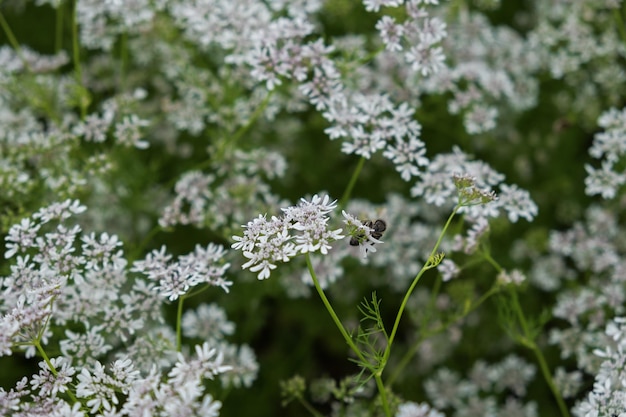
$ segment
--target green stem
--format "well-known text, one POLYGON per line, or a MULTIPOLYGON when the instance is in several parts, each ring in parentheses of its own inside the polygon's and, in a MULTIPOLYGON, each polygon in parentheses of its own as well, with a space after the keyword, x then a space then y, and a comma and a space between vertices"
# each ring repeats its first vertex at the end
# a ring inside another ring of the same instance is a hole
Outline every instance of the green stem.
POLYGON ((4 17, 4 16, 0 11, 0 26, 3 30, 9 42, 15 51, 17 55, 22 62, 27 72, 32 73, 32 70, 27 60, 24 57, 20 45, 7 22, 4 17))
POLYGON ((176 336, 177 352, 181 352, 182 346, 182 317, 184 300, 186 299, 185 295, 180 295, 178 302, 177 312, 176 329, 176 336))
MULTIPOLYGON (((367 366, 367 361, 342 324, 331 305, 320 285, 310 259, 310 254, 306 252, 305 257, 308 269, 316 289, 323 303, 340 332, 349 346, 356 355, 363 366, 367 366)), ((385 412, 386 416, 391 417, 391 415, 385 389, 381 377, 382 367, 380 371, 374 371, 374 375, 385 412)))
POLYGON ((63 7, 61 2, 55 10, 56 19, 55 28, 55 40, 54 49, 55 53, 60 52, 62 47, 63 27, 63 7))
POLYGON ((623 43, 626 44, 626 29, 622 15, 619 9, 614 9, 613 14, 616 21, 616 23, 617 29, 621 37, 623 43))
POLYGON ((406 293, 397 314, 392 331, 389 338, 383 357, 382 363, 386 363, 389 356, 392 345, 398 329, 400 321, 409 299, 413 291, 421 277, 426 271, 432 267, 429 264, 431 260, 436 253, 442 241, 444 236, 454 217, 461 206, 457 205, 450 215, 434 246, 428 259, 422 268, 418 273, 406 293))
MULTIPOLYGON (((518 341, 524 346, 533 351, 536 357, 544 379, 548 385, 555 399, 563 417, 570 417, 567 407, 552 377, 548 366, 544 356, 534 340, 535 338, 526 319, 515 289, 511 289, 511 305, 517 316, 523 335, 518 341)), ((498 262, 494 260, 488 251, 484 251, 483 256, 494 268, 499 274, 503 269, 498 262)))
POLYGON ((489 251, 483 250, 482 253, 483 256, 486 261, 493 266, 495 270, 499 273, 501 273, 503 269, 495 259, 494 260, 489 251))
POLYGON ((342 324, 331 305, 320 285, 310 259, 309 253, 305 253, 305 257, 307 266, 315 287, 323 303, 335 324, 349 346, 363 364, 368 363, 342 324))
POLYGON ((381 371, 375 373, 374 376, 378 390, 380 394, 381 400, 386 417, 391 417, 392 415, 389 405, 389 402, 387 398, 385 386, 383 382, 381 377, 383 369, 379 370, 381 371))
POLYGON ((42 346, 39 340, 40 339, 34 339, 33 343, 39 353, 46 363, 48 367, 54 376, 57 376, 58 372, 50 360, 42 346))
MULTIPOLYGON (((58 372, 50 360, 48 356, 42 346, 39 339, 35 338, 32 342, 41 356, 43 358, 51 372, 54 376, 58 376, 58 372)), ((68 389, 66 392, 70 398, 73 404, 77 402, 77 399, 72 391, 68 389)))
MULTIPOLYGON (((275 90, 271 90, 256 109, 249 119, 247 123, 239 128, 231 137, 229 141, 222 141, 216 153, 215 160, 221 160, 226 149, 227 145, 233 146, 251 127, 256 121, 260 116, 266 108, 275 90)), ((207 164, 212 161, 208 160, 207 164)))
POLYGON ((138 258, 148 244, 157 233, 164 230, 161 226, 157 225, 152 229, 135 249, 129 254, 128 259, 130 263, 131 263, 138 258))
POLYGON ((126 83, 126 71, 128 67, 128 59, 129 61, 128 52, 128 34, 125 32, 120 35, 120 55, 119 78, 119 84, 122 91, 125 91, 126 83))
POLYGON ((338 206, 341 211, 346 205, 351 195, 353 189, 359 176, 362 169, 366 160, 366 157, 361 157, 353 173, 341 199, 338 206))
POLYGON ((511 294, 512 306, 516 313, 524 336, 521 338, 520 342, 534 353, 536 357, 544 379, 548 385, 555 399, 563 417, 570 417, 570 414, 566 405, 559 391, 554 382, 550 371, 544 356, 535 341, 518 299, 517 294, 515 290, 510 290, 511 294))
POLYGON ((72 4, 71 18, 72 38, 73 62, 74 60, 75 76, 77 85, 81 87, 81 90, 79 94, 79 104, 82 121, 85 119, 87 111, 87 103, 84 94, 85 90, 83 86, 82 75, 82 69, 80 59, 80 49, 78 31, 78 26, 76 17, 78 0, 75 0, 72 4))
POLYGON ((315 409, 310 403, 300 396, 297 397, 299 403, 312 415, 316 417, 323 417, 323 415, 316 410, 315 409))
POLYGON ((553 394, 556 400, 562 416, 565 417, 570 417, 569 411, 559 391, 554 382, 550 371, 545 358, 542 353, 534 343, 532 350, 537 358, 542 374, 545 380, 553 394))
POLYGON ((496 281, 493 286, 474 303, 460 314, 458 314, 445 323, 443 323, 436 327, 429 330, 424 326, 423 326, 418 339, 413 345, 410 350, 406 353, 395 367, 388 379, 386 381, 386 386, 392 386, 397 379, 412 359, 417 352, 422 342, 430 337, 440 333, 448 329, 451 325, 464 318, 479 307, 481 305, 490 297, 500 291, 501 287, 496 281))

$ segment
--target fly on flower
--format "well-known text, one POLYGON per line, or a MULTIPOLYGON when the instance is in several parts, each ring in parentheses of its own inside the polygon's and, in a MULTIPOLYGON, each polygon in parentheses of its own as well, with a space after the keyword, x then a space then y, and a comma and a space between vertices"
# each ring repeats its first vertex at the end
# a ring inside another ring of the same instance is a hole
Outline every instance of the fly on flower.
POLYGON ((344 221, 347 227, 347 231, 351 238, 349 242, 350 246, 358 246, 361 254, 364 258, 367 257, 368 252, 376 252, 374 245, 377 243, 383 243, 379 240, 387 228, 387 225, 385 221, 381 219, 373 220, 366 220, 362 221, 351 215, 343 211, 344 221))
MULTIPOLYGON (((363 225, 371 229, 370 236, 379 241, 387 227, 386 223, 383 219, 378 219, 374 221, 370 220, 366 220, 362 221, 363 225)), ((367 240, 366 232, 360 232, 352 237, 349 243, 352 246, 357 246, 361 243, 367 240)), ((371 243, 374 244, 375 242, 371 243)))

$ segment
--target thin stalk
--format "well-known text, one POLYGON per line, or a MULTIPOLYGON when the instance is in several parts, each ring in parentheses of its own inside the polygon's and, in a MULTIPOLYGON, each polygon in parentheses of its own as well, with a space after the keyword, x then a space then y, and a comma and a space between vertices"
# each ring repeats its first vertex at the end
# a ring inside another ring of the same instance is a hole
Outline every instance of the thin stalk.
POLYGON ((392 415, 389 404, 386 394, 386 390, 381 376, 382 370, 375 373, 374 376, 378 390, 381 395, 381 400, 384 412, 387 417, 391 417, 392 415))
POLYGON ((544 356, 535 341, 518 299, 516 291, 512 289, 511 293, 512 305, 516 313, 524 335, 520 342, 534 353, 536 357, 544 379, 548 385, 555 399, 563 417, 570 417, 569 411, 559 391, 554 382, 550 371, 544 356))
POLYGON ((298 396, 297 399, 300 404, 310 413, 315 417, 324 417, 323 415, 316 410, 315 409, 309 402, 302 398, 303 397, 298 396))
POLYGON ((176 336, 177 352, 181 352, 182 346, 182 320, 183 306, 185 298, 185 295, 180 295, 178 302, 177 310, 176 331, 176 336))
POLYGON ((323 303, 335 324, 349 346, 357 356, 362 363, 367 363, 366 360, 342 324, 331 305, 320 285, 310 259, 309 253, 305 253, 305 257, 307 266, 315 287, 323 303))
POLYGON ((20 45, 10 27, 8 23, 5 19, 3 14, 0 11, 0 26, 3 30, 9 42, 22 62, 27 72, 32 73, 32 70, 27 60, 24 57, 20 45))
MULTIPOLYGON (((315 287, 323 303, 340 332, 349 346, 357 356, 360 362, 364 366, 366 366, 367 361, 346 330, 335 312, 320 285, 310 259, 309 253, 305 253, 305 257, 307 266, 315 287)), ((381 377, 382 368, 380 371, 375 371, 374 375, 385 412, 386 416, 391 417, 391 415, 385 389, 381 377)))
POLYGON ((118 82, 122 91, 125 91, 126 83, 126 71, 128 67, 128 62, 129 58, 128 53, 128 34, 125 32, 120 35, 120 57, 119 74, 119 78, 118 82))
POLYGON ((542 374, 545 380, 553 394, 554 398, 555 398, 561 413, 562 417, 570 417, 569 411, 559 391, 554 382, 550 371, 544 356, 539 348, 533 342, 533 346, 531 349, 535 355, 539 364, 542 374))
POLYGON ((626 28, 624 24, 624 20, 621 13, 619 9, 614 9, 613 12, 614 18, 616 22, 617 29, 620 35, 621 39, 624 44, 626 44, 626 28))
MULTIPOLYGON (((247 123, 243 126, 242 126, 231 136, 230 141, 222 141, 216 153, 215 159, 219 161, 223 157, 227 144, 231 146, 233 145, 247 132, 260 116, 266 108, 274 92, 272 89, 256 109, 249 119, 247 123)), ((207 165, 212 161, 207 160, 207 165)))
POLYGON ((56 20, 55 27, 55 38, 54 49, 55 53, 60 52, 62 48, 63 26, 63 8, 60 2, 55 11, 56 20))
POLYGON ((491 296, 499 292, 501 287, 496 283, 474 303, 462 313, 457 315, 451 319, 449 321, 429 330, 422 330, 418 339, 411 348, 401 359, 385 382, 387 386, 392 386, 393 384, 412 359, 417 352, 422 342, 430 337, 440 333, 448 329, 451 325, 467 316, 485 302, 491 296))
MULTIPOLYGON (((78 26, 76 17, 78 0, 75 0, 72 4, 71 18, 72 38, 72 47, 76 81, 78 86, 83 87, 82 74, 82 69, 80 59, 80 49, 78 31, 78 26)), ((82 121, 86 117, 87 105, 83 96, 84 92, 84 88, 80 90, 79 105, 82 121)))
POLYGON ((343 209, 347 203, 351 195, 353 189, 359 176, 362 169, 366 160, 366 157, 361 157, 350 179, 342 197, 339 203, 339 210, 343 209))
POLYGON ((144 238, 138 246, 130 253, 128 258, 130 263, 137 259, 144 249, 156 234, 163 230, 162 226, 157 225, 152 229, 150 231, 144 238))
POLYGON ((430 261, 436 253, 442 241, 444 236, 454 217, 461 206, 457 205, 450 215, 434 246, 428 259, 422 268, 418 273, 406 293, 397 314, 392 331, 389 338, 383 357, 382 363, 386 363, 387 360, 390 354, 391 347, 398 329, 400 321, 409 299, 413 291, 421 277, 428 269, 428 265, 430 261))
MULTIPOLYGON (((46 363, 51 372, 54 376, 58 376, 58 372, 50 360, 48 356, 42 346, 39 339, 33 340, 33 344, 39 353, 46 363)), ((78 401, 77 399, 71 390, 66 390, 66 394, 71 398, 72 404, 76 403, 78 401)))

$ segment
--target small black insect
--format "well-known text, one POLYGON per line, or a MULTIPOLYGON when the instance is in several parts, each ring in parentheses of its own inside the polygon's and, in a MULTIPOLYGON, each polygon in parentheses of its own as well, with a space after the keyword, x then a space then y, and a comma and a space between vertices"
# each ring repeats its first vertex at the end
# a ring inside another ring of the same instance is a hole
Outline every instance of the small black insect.
MULTIPOLYGON (((387 227, 386 223, 383 219, 378 219, 374 221, 370 220, 365 220, 361 223, 373 230, 371 233, 371 236, 376 239, 380 239, 385 231, 387 227)), ((349 244, 352 246, 357 246, 364 241, 366 237, 364 233, 359 233, 351 238, 349 244)))

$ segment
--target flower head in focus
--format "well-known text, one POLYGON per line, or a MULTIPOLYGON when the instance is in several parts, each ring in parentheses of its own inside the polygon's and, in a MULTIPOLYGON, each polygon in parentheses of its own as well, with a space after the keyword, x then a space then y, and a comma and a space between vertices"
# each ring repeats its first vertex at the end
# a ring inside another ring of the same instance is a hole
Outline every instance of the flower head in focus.
POLYGON ((232 236, 235 241, 231 248, 243 250, 243 255, 249 260, 242 266, 243 270, 249 267, 252 272, 258 272, 258 279, 265 279, 269 277, 271 270, 275 269, 278 262, 287 262, 292 258, 299 254, 318 252, 326 255, 331 248, 330 243, 344 238, 341 229, 331 230, 328 224, 329 219, 327 215, 336 208, 336 200, 332 201, 328 196, 320 197, 315 194, 309 202, 304 197, 298 205, 282 209, 283 215, 279 217, 273 216, 268 220, 266 216, 261 215, 244 226, 245 230, 243 236, 232 236))

